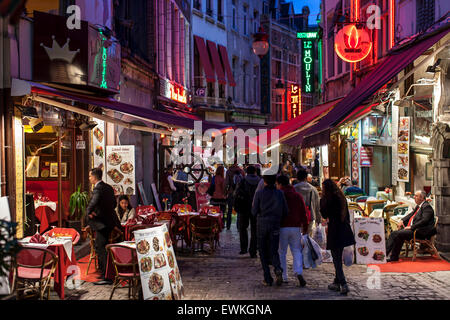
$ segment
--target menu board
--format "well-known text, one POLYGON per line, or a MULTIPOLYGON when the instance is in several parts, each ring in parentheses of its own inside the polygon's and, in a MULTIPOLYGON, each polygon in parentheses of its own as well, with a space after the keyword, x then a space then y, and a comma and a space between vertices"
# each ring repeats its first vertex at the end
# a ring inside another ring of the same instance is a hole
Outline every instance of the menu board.
POLYGON ((203 182, 199 183, 196 183, 195 186, 196 201, 197 207, 198 212, 204 204, 208 204, 210 197, 207 193, 210 183, 208 182, 203 182))
MULTIPOLYGON (((104 121, 94 118, 94 121, 98 123, 96 127, 92 130, 93 162, 93 168, 100 168, 105 174, 105 142, 106 138, 105 133, 105 125, 104 121)), ((104 181, 106 181, 106 176, 107 175, 103 174, 102 179, 104 181)))
POLYGON ((172 243, 169 232, 165 224, 161 226, 138 230, 134 232, 139 268, 144 300, 180 300, 184 294, 184 290, 172 243))
POLYGON ((370 167, 372 166, 373 158, 373 147, 363 146, 361 146, 360 151, 360 166, 363 167, 370 167))
POLYGON ((107 168, 106 183, 110 184, 114 189, 116 195, 136 195, 135 184, 135 147, 132 145, 124 146, 107 146, 106 150, 107 168))
POLYGON ((399 107, 394 104, 392 104, 392 167, 392 174, 391 172, 392 180, 392 185, 397 185, 398 181, 398 143, 397 145, 398 137, 398 123, 399 111, 399 107))
POLYGON ((410 117, 399 117, 398 138, 398 145, 397 149, 398 155, 398 172, 397 170, 398 177, 398 181, 409 182, 409 160, 410 138, 410 117))
POLYGON ((354 221, 356 248, 356 262, 359 264, 379 264, 386 263, 386 248, 385 243, 384 218, 355 218, 354 221))
POLYGON ((351 175, 353 180, 359 181, 359 151, 358 144, 356 143, 352 143, 352 153, 351 151, 352 156, 351 160, 352 160, 351 170, 352 174, 351 175))

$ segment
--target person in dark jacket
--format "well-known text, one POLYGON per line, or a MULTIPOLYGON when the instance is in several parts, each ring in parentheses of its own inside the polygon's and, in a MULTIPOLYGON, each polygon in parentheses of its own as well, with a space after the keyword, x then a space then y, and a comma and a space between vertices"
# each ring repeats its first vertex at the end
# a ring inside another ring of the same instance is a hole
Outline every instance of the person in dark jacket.
POLYGON ((336 276, 333 283, 328 286, 329 289, 335 291, 339 291, 343 294, 347 294, 349 290, 343 270, 342 256, 344 247, 356 244, 355 243, 354 235, 350 225, 350 219, 348 207, 346 199, 342 191, 332 179, 326 179, 322 185, 323 195, 320 201, 320 211, 323 218, 328 220, 327 249, 331 251, 336 274, 336 276))
MULTIPOLYGON (((237 164, 233 164, 226 172, 225 181, 226 185, 227 203, 227 225, 229 219, 229 226, 231 226, 231 219, 233 210, 234 200, 234 194, 237 187, 237 182, 244 178, 245 173, 237 164)), ((224 214, 225 217, 225 213, 224 214)))
POLYGON ((165 210, 169 210, 172 206, 173 203, 172 198, 172 194, 177 191, 177 189, 174 184, 173 179, 173 169, 172 165, 169 165, 166 170, 164 170, 161 176, 160 183, 160 200, 167 199, 167 208, 165 208, 165 210))
POLYGON ((93 168, 89 174, 89 181, 94 187, 91 198, 86 210, 87 222, 90 227, 96 232, 95 246, 98 257, 98 262, 102 280, 94 283, 98 285, 110 284, 113 282, 105 278, 107 258, 106 247, 111 233, 114 229, 119 230, 121 225, 115 211, 116 203, 116 199, 114 193, 114 189, 109 185, 102 181, 102 170, 98 168, 93 168))
POLYGON ((289 176, 282 175, 277 177, 277 181, 276 185, 279 190, 283 191, 288 207, 288 215, 281 220, 280 231, 280 244, 279 251, 281 263, 281 267, 283 270, 283 282, 288 282, 287 272, 286 257, 288 245, 289 245, 293 258, 293 269, 299 281, 299 286, 303 287, 307 284, 302 275, 303 269, 303 261, 301 241, 302 233, 306 234, 308 229, 308 224, 306 212, 306 206, 302 196, 296 192, 293 186, 289 184, 289 176))
POLYGON ((273 265, 276 278, 276 283, 278 286, 282 284, 282 269, 280 263, 280 259, 278 251, 281 220, 288 215, 288 210, 287 203, 282 191, 276 189, 275 185, 276 179, 276 175, 264 175, 264 188, 255 193, 252 209, 252 214, 256 217, 257 223, 257 243, 261 262, 264 273, 264 279, 263 284, 266 286, 271 286, 273 282, 269 267, 269 263, 273 265))
POLYGON ((247 169, 247 174, 236 188, 234 196, 234 206, 237 212, 239 235, 240 233, 240 246, 241 250, 239 254, 245 254, 249 251, 251 258, 256 258, 257 247, 256 228, 256 218, 251 214, 252 202, 256 189, 261 178, 256 175, 256 168, 250 165, 247 169), (250 225, 250 246, 249 248, 248 235, 248 227, 250 225))
POLYGON ((404 241, 413 239, 414 231, 417 231, 416 236, 420 239, 426 239, 436 234, 434 210, 426 200, 426 193, 423 191, 416 191, 414 198, 415 202, 417 205, 414 210, 400 221, 399 228, 404 228, 400 230, 392 232, 387 242, 386 249, 387 257, 391 252, 391 255, 387 262, 398 261, 400 252, 403 245, 404 241))

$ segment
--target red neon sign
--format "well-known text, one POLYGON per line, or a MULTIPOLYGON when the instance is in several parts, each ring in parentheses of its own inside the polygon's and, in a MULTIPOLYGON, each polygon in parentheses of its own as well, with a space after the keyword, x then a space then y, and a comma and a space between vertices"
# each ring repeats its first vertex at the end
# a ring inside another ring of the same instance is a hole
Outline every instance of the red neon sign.
POLYGON ((290 103, 291 117, 294 118, 301 114, 301 89, 299 85, 297 84, 292 84, 290 90, 290 103))
POLYGON ((335 40, 335 50, 338 56, 343 60, 347 62, 357 62, 365 59, 369 54, 372 48, 372 43, 368 31, 363 28, 359 28, 354 24, 350 24, 343 27, 337 34, 335 40))
POLYGON ((170 97, 171 99, 181 103, 185 103, 187 102, 187 98, 185 90, 182 88, 177 88, 172 85, 170 85, 170 97))

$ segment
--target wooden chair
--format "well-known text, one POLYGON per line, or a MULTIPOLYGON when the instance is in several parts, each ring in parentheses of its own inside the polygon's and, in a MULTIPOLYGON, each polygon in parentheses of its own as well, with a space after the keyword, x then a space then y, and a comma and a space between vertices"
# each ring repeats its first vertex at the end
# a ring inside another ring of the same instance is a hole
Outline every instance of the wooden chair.
POLYGON ((356 204, 357 202, 360 207, 362 202, 363 204, 363 208, 361 208, 365 211, 364 212, 366 211, 366 202, 368 198, 368 196, 360 196, 355 199, 356 204))
POLYGON ((366 212, 367 216, 371 216, 370 215, 374 209, 383 209, 385 205, 386 201, 384 200, 367 200, 366 203, 366 212))
POLYGON ((94 259, 94 265, 96 270, 98 270, 98 256, 95 249, 95 237, 94 232, 91 228, 90 226, 86 226, 83 230, 83 232, 86 232, 89 239, 90 249, 90 254, 87 268, 86 273, 87 276, 88 274, 89 268, 91 264, 91 263, 94 259))
POLYGON ((17 255, 14 267, 13 284, 13 291, 15 288, 17 295, 17 299, 20 299, 31 292, 33 296, 38 296, 41 301, 44 297, 46 291, 47 293, 47 300, 49 299, 50 287, 50 281, 55 272, 58 261, 58 257, 52 250, 36 247, 22 247, 22 248, 17 255))
POLYGON ((390 222, 390 218, 394 215, 394 209, 400 204, 396 203, 394 203, 392 204, 387 205, 383 208, 383 212, 382 216, 384 220, 385 224, 385 227, 386 239, 389 237, 392 230, 390 222))
MULTIPOLYGON (((414 233, 413 237, 414 238, 409 241, 405 241, 406 247, 405 257, 408 257, 408 253, 412 248, 413 254, 412 262, 413 261, 415 261, 417 255, 418 247, 420 247, 424 246, 426 251, 432 255, 432 256, 436 255, 439 259, 442 259, 439 254, 438 251, 435 246, 435 242, 436 234, 432 235, 429 239, 419 239, 416 235, 417 230, 415 230, 414 233)), ((436 229, 438 221, 438 217, 436 215, 435 219, 434 228, 436 229)))
POLYGON ((114 267, 116 275, 114 280, 113 287, 109 300, 111 300, 116 289, 122 282, 128 283, 128 298, 136 299, 139 290, 140 278, 139 268, 136 250, 127 246, 124 246, 116 244, 108 244, 106 248, 112 260, 114 267))
POLYGON ((191 238, 191 248, 193 253, 194 251, 196 243, 201 243, 202 249, 204 243, 208 241, 210 248, 212 254, 215 250, 215 243, 219 230, 219 226, 217 220, 211 217, 205 216, 198 216, 191 218, 190 222, 191 238))
POLYGON ((80 236, 80 235, 75 229, 71 228, 54 228, 51 230, 49 230, 44 233, 44 235, 48 235, 49 237, 58 236, 71 236, 72 238, 72 242, 73 246, 77 244, 79 242, 80 236))

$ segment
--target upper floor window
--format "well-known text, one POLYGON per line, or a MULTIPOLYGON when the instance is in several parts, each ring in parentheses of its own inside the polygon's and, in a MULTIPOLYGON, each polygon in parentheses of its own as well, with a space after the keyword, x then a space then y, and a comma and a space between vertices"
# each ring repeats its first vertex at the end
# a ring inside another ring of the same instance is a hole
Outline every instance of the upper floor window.
POLYGON ((253 33, 257 33, 258 31, 258 15, 259 17, 258 11, 255 11, 254 14, 254 22, 253 33))
POLYGON ((235 0, 233 0, 232 3, 232 28, 236 30, 237 26, 237 16, 236 5, 235 0))
POLYGON ((248 8, 245 4, 243 7, 243 31, 244 35, 248 35, 248 8))
POLYGON ((206 0, 206 14, 210 16, 213 16, 212 1, 213 0, 206 0))
POLYGON ((193 3, 193 5, 194 9, 199 10, 201 10, 201 0, 194 0, 193 3))
POLYGON ((219 22, 223 22, 224 21, 223 12, 223 0, 217 0, 217 19, 219 22))

